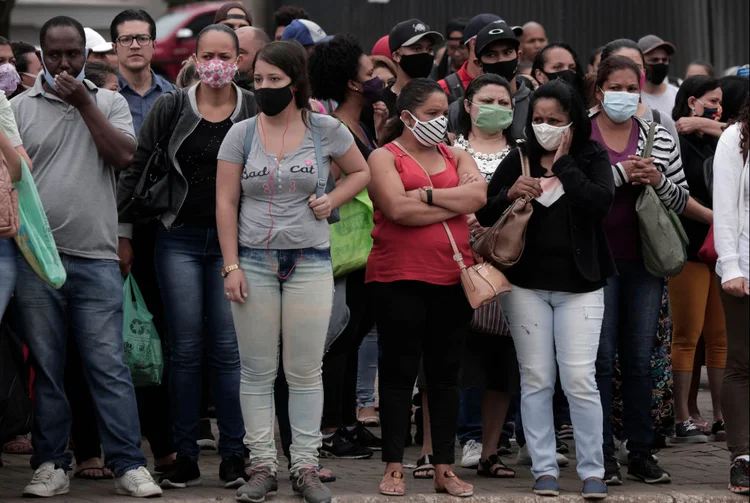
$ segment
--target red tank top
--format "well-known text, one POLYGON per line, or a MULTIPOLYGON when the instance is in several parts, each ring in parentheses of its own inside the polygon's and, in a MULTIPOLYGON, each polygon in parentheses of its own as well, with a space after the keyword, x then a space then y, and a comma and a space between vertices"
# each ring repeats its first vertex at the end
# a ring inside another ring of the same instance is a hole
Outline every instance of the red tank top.
MULTIPOLYGON (((405 280, 410 280, 439 285, 453 285, 460 283, 460 269, 453 257, 453 250, 444 228, 441 223, 421 227, 403 226, 389 220, 376 206, 374 213, 373 246, 368 261, 366 272, 366 282, 391 282, 405 280)), ((414 190, 429 185, 427 176, 419 165, 400 149, 391 143, 385 146, 395 157, 395 165, 406 191, 414 190)), ((446 221, 467 266, 474 264, 469 242, 470 234, 466 216, 460 215, 446 221)), ((445 171, 429 176, 435 189, 456 187, 460 183, 455 160, 447 146, 440 144, 438 148, 445 161, 446 167, 445 171)))

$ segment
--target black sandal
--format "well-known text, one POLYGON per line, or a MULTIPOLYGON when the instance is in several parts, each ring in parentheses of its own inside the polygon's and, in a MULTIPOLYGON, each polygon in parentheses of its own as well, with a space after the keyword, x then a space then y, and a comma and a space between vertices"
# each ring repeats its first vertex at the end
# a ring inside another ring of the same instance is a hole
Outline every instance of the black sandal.
POLYGON ((428 454, 421 457, 417 462, 417 467, 413 470, 413 475, 415 479, 433 479, 435 474, 435 468, 433 464, 432 465, 431 455, 428 454), (418 475, 418 472, 423 472, 423 473, 418 475))
POLYGON ((502 460, 501 461, 497 454, 489 456, 486 460, 481 460, 476 471, 479 476, 495 478, 515 478, 515 471, 504 464, 502 460))

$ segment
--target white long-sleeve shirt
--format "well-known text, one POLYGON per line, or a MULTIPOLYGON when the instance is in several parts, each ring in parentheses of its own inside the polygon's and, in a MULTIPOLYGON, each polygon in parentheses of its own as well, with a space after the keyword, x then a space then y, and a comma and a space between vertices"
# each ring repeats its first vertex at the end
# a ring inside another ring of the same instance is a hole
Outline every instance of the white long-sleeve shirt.
POLYGON ((734 124, 726 129, 720 138, 714 157, 713 212, 714 241, 718 257, 716 272, 723 282, 742 277, 750 283, 750 181, 748 160, 744 160, 740 145, 740 124, 734 124))

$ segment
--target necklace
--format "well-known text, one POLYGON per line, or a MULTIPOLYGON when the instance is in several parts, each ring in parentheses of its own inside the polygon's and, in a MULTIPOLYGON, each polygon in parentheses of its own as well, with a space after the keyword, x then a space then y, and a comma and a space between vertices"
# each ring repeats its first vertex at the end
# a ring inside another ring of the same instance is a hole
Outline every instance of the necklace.
POLYGON ((511 149, 509 145, 496 153, 488 154, 475 151, 471 146, 468 140, 461 135, 459 135, 455 142, 455 146, 465 150, 475 161, 479 170, 488 182, 490 180, 500 162, 507 156, 511 149))

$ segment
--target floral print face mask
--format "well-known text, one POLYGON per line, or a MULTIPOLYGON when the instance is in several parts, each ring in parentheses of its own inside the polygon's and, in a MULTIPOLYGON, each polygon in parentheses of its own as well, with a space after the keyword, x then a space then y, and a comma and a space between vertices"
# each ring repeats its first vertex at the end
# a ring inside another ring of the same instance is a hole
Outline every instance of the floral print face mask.
POLYGON ((217 58, 206 61, 200 61, 196 63, 196 70, 200 78, 201 82, 212 88, 219 89, 231 83, 237 71, 237 66, 236 62, 223 61, 217 58))

